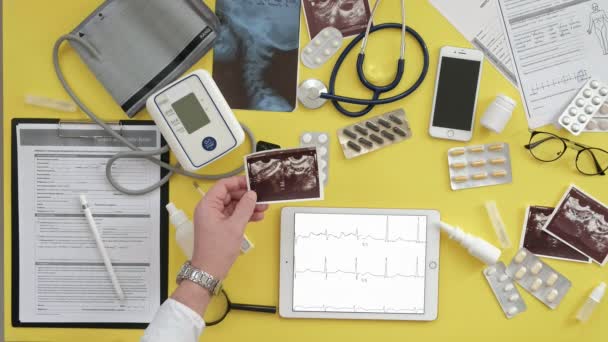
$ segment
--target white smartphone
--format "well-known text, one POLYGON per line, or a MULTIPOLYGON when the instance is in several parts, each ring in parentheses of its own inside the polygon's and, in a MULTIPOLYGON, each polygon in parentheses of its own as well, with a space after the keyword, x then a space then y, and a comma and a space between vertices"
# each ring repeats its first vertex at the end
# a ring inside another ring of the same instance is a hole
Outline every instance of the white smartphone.
POLYGON ((471 141, 475 118, 476 105, 483 61, 483 53, 477 50, 446 46, 441 49, 437 74, 429 132, 432 137, 462 141, 471 141))

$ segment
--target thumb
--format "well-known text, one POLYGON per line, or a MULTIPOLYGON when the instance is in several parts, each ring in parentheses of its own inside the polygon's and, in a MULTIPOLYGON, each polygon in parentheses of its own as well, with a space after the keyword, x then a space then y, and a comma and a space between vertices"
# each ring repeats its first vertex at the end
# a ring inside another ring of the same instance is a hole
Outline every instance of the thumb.
POLYGON ((230 219, 244 230, 245 226, 249 221, 254 212, 256 205, 257 198, 257 194, 253 191, 249 191, 245 193, 237 204, 233 213, 230 219))

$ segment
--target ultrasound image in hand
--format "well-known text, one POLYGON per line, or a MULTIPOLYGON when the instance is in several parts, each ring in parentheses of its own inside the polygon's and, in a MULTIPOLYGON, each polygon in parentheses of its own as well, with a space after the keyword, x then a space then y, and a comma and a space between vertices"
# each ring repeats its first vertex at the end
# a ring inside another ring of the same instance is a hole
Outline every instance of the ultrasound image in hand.
POLYGON ((288 150, 274 150, 253 154, 246 157, 247 176, 250 189, 256 192, 260 203, 318 199, 323 199, 322 188, 319 178, 317 155, 315 146, 288 150))

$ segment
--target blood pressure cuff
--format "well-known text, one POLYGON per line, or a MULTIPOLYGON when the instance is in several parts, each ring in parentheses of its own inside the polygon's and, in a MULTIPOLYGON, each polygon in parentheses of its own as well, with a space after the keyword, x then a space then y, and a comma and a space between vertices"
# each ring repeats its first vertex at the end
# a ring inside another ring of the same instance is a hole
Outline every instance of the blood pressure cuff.
POLYGON ((129 117, 133 116, 144 107, 146 100, 151 94, 178 78, 209 51, 217 36, 219 21, 213 12, 200 0, 107 0, 70 33, 90 43, 98 53, 98 57, 91 55, 86 48, 77 42, 70 42, 71 45, 129 117))

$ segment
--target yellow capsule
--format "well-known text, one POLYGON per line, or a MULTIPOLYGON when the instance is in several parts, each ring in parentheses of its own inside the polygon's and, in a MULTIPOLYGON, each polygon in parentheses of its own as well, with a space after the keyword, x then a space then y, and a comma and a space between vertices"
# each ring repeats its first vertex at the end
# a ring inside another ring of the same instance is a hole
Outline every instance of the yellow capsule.
POLYGON ((470 152, 477 153, 483 152, 484 150, 484 146, 474 146, 469 148, 470 152))
POLYGON ((495 159, 491 159, 490 162, 491 164, 496 165, 504 164, 506 161, 506 159, 504 158, 493 158, 495 159))
POLYGON ((486 160, 476 160, 471 162, 471 166, 476 167, 481 167, 485 165, 486 165, 486 160))
POLYGON ((459 156, 464 155, 465 151, 465 149, 463 148, 456 148, 458 149, 453 149, 450 151, 450 155, 455 156, 459 156))
POLYGON ((453 177, 453 181, 459 183, 465 182, 469 179, 468 178, 467 176, 455 176, 457 177, 453 177))
POLYGON ((475 180, 482 180, 487 178, 488 177, 487 173, 477 173, 479 174, 475 174, 471 177, 475 180))
POLYGON ((492 176, 495 177, 505 177, 507 174, 508 173, 504 170, 500 170, 492 172, 492 176))
POLYGON ((462 162, 458 162, 451 164, 451 167, 454 169, 462 169, 466 167, 466 163, 462 162))
POLYGON ((488 147, 489 150, 492 151, 496 152, 498 151, 502 151, 504 147, 504 145, 503 143, 499 143, 497 144, 493 144, 488 147))

